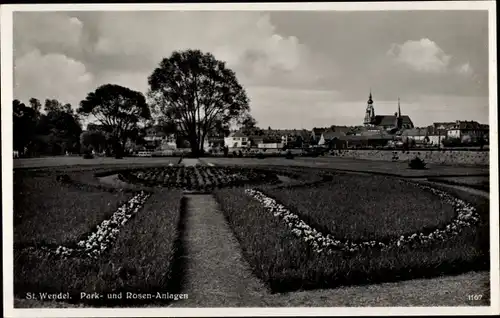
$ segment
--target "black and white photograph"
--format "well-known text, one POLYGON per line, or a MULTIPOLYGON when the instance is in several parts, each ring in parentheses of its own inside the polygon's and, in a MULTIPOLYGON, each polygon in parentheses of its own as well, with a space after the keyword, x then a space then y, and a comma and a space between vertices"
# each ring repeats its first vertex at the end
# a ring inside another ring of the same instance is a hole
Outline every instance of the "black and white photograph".
POLYGON ((117 4, 16 4, 1 6, 3 267, 4 317, 143 316, 352 315, 499 314, 499 254, 496 5, 494 1, 409 2, 117 4))

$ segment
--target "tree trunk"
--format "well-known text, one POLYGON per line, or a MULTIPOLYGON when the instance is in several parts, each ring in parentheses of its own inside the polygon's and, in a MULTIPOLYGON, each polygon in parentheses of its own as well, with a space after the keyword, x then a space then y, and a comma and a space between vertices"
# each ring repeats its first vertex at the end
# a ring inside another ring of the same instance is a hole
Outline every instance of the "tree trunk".
POLYGON ((195 136, 191 136, 190 139, 190 143, 192 156, 196 158, 199 157, 200 152, 199 151, 199 145, 198 138, 195 136))
POLYGON ((123 157, 123 150, 122 143, 118 140, 116 141, 115 141, 113 149, 115 154, 115 158, 118 159, 124 158, 123 157))

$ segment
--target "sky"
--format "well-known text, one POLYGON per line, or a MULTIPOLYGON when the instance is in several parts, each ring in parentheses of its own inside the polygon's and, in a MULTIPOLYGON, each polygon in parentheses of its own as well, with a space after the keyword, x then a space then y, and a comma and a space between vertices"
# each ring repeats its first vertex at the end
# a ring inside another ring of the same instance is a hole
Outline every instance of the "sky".
POLYGON ((272 11, 268 12, 250 11, 133 11, 127 12, 89 11, 85 12, 15 12, 13 20, 14 76, 14 97, 27 103, 32 96, 39 99, 54 98, 77 107, 80 101, 99 86, 108 83, 122 85, 144 93, 148 90, 147 78, 159 64, 175 50, 196 49, 211 53, 233 70, 249 96, 251 112, 260 127, 308 129, 333 125, 362 125, 368 96, 371 89, 376 114, 394 114, 400 97, 402 114, 409 115, 416 126, 426 126, 438 121, 473 120, 488 123, 488 11, 272 11))

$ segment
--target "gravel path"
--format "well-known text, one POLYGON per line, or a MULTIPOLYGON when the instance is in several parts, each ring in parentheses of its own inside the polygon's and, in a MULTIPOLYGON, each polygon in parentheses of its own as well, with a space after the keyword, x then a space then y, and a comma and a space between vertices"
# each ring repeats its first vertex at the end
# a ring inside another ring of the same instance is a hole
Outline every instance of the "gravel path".
POLYGON ((188 294, 189 299, 173 304, 177 307, 224 307, 247 306, 266 306, 262 303, 267 293, 266 287, 256 278, 252 274, 247 264, 243 259, 239 245, 220 211, 214 198, 210 195, 187 195, 188 199, 185 242, 186 250, 186 281, 182 292, 188 294))
POLYGON ((182 160, 182 164, 185 166, 194 166, 198 164, 200 164, 200 160, 196 158, 183 158, 182 160))

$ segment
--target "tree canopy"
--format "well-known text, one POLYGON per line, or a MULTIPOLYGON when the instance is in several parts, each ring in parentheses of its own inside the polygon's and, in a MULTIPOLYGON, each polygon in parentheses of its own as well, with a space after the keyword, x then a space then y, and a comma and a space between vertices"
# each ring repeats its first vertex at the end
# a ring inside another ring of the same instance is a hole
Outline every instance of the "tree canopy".
POLYGON ((231 120, 237 119, 249 112, 249 100, 244 89, 239 83, 234 72, 228 68, 224 62, 217 60, 211 53, 204 53, 199 50, 175 51, 169 58, 164 58, 159 65, 148 78, 149 90, 148 95, 157 113, 166 120, 176 124, 179 132, 183 134, 189 141, 193 154, 198 155, 203 151, 203 146, 206 136, 218 128, 227 126, 231 120))
POLYGON ((116 155, 121 155, 124 146, 128 138, 136 132, 137 125, 141 120, 145 120, 151 118, 150 110, 142 93, 130 89, 122 86, 111 84, 106 84, 99 87, 93 92, 89 93, 86 98, 80 102, 80 106, 78 113, 87 117, 92 116, 98 121, 104 130, 110 133, 114 139, 114 150, 116 155))
POLYGON ((45 103, 45 114, 40 113, 41 105, 39 100, 35 98, 29 100, 30 108, 18 100, 13 100, 13 125, 14 149, 18 150, 24 155, 32 155, 41 153, 55 155, 64 153, 67 151, 78 151, 79 145, 79 136, 81 132, 81 127, 77 117, 74 114, 70 104, 63 105, 58 101, 54 99, 51 100, 47 99, 45 103))

